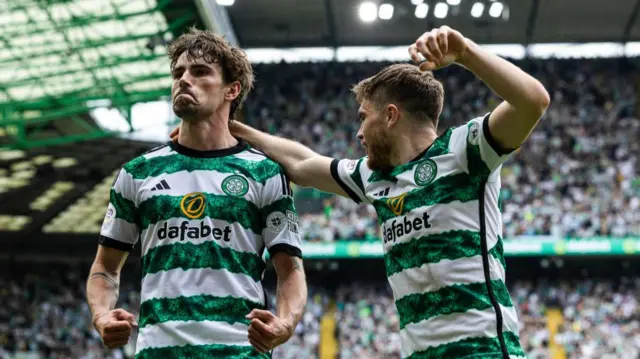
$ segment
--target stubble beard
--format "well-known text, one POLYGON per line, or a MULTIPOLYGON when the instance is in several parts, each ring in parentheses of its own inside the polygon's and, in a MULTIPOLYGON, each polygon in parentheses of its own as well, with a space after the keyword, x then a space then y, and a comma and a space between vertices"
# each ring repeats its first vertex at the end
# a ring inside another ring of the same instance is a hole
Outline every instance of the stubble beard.
POLYGON ((391 170, 392 168, 390 159, 392 150, 391 142, 386 134, 382 129, 376 129, 372 134, 370 141, 367 141, 367 147, 368 159, 367 164, 370 169, 376 171, 387 172, 391 170))

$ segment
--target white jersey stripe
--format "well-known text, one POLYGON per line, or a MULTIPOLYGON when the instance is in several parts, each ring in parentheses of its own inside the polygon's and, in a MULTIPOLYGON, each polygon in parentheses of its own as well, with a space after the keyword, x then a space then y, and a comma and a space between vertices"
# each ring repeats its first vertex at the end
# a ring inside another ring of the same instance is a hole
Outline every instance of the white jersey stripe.
POLYGON ((225 322, 205 321, 200 322, 192 321, 170 321, 145 327, 140 330, 137 341, 136 353, 148 348, 154 348, 174 346, 195 345, 207 345, 212 343, 224 345, 231 345, 246 346, 250 345, 247 338, 248 334, 248 326, 241 323, 230 324, 225 322))
POLYGON ((247 299, 257 303, 264 303, 265 295, 262 286, 246 275, 230 272, 225 269, 219 269, 203 268, 183 270, 182 268, 178 268, 146 275, 142 280, 141 302, 159 298, 176 298, 182 296, 188 297, 205 294, 217 297, 225 297, 230 296, 247 299))
POLYGON ((101 230, 101 235, 106 237, 112 239, 129 244, 133 245, 137 242, 138 238, 138 230, 136 225, 119 218, 110 218, 105 220, 102 225, 101 230), (118 234, 118 238, 110 238, 114 234, 118 234))
MULTIPOLYGON (((483 310, 472 309, 462 313, 456 313, 439 316, 418 322, 409 324, 399 332, 403 345, 401 349, 402 357, 405 357, 416 351, 422 351, 429 348, 474 337, 497 337, 497 329, 496 314, 493 308, 483 310)), ((504 320, 503 325, 503 332, 510 331, 517 334, 519 330, 515 308, 511 307, 504 307, 500 306, 502 311, 504 320)))
POLYGON ((266 155, 254 152, 257 150, 252 149, 251 150, 247 150, 237 154, 233 155, 233 157, 235 157, 246 160, 259 162, 260 161, 268 159, 266 155))
POLYGON ((155 157, 159 157, 172 155, 177 154, 169 145, 167 145, 153 151, 143 155, 144 158, 148 160, 155 157))
POLYGON ((479 200, 472 200, 474 201, 464 202, 457 201, 446 204, 438 204, 416 208, 399 217, 394 217, 388 220, 383 224, 383 228, 393 228, 394 221, 396 226, 403 222, 403 217, 412 222, 417 218, 422 218, 425 212, 429 214, 431 228, 422 228, 418 231, 408 233, 396 238, 395 241, 390 241, 384 244, 385 250, 389 250, 392 246, 409 241, 415 238, 444 232, 454 230, 466 230, 476 232, 480 231, 479 220, 479 200))
MULTIPOLYGON (((468 284, 485 282, 483 267, 482 255, 475 256, 453 260, 443 260, 437 263, 425 264, 419 267, 404 270, 389 277, 389 281, 396 301, 407 295, 413 294, 417 294, 436 291, 445 287, 457 284, 468 284)), ((505 276, 504 266, 493 256, 489 256, 489 261, 491 280, 504 280, 505 276)))
POLYGON ((243 227, 238 223, 230 223, 224 220, 210 219, 206 218, 202 220, 189 220, 185 218, 173 218, 156 224, 152 224, 142 232, 141 238, 150 238, 152 236, 159 239, 153 241, 142 241, 142 256, 146 255, 152 248, 179 243, 187 239, 186 234, 184 239, 181 241, 180 233, 177 238, 169 238, 170 227, 177 227, 178 234, 183 222, 187 222, 186 228, 195 228, 200 229, 208 226, 212 233, 208 236, 194 239, 188 238, 188 243, 196 245, 215 240, 218 245, 222 247, 228 247, 240 252, 246 252, 259 253, 263 246, 263 241, 262 237, 243 227), (234 238, 227 243, 224 239, 224 230, 228 226, 234 238), (215 239, 213 231, 222 238, 215 239), (158 238, 158 234, 163 234, 163 239, 158 238))
MULTIPOLYGON (((197 170, 192 172, 182 171, 168 174, 164 172, 158 176, 135 180, 141 191, 139 192, 138 205, 143 202, 154 196, 164 195, 175 196, 183 196, 188 193, 193 188, 198 188, 199 192, 210 193, 218 193, 224 196, 221 186, 223 180, 233 174, 231 173, 223 173, 212 170, 197 170), (151 190, 163 180, 169 185, 170 189, 151 190)), ((274 186, 279 188, 282 181, 280 176, 276 175, 267 180, 264 184, 254 181, 249 177, 243 176, 247 181, 249 185, 249 189, 244 198, 260 207, 261 199, 255 196, 262 193, 265 188, 270 188, 274 186)))

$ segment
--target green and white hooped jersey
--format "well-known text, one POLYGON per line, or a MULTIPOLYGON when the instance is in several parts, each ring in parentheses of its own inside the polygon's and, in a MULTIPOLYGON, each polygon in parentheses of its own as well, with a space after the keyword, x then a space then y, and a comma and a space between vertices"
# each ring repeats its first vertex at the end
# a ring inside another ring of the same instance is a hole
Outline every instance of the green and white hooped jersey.
POLYGON ((369 203, 375 207, 382 233, 386 270, 400 318, 400 333, 403 358, 517 358, 525 355, 519 343, 516 311, 505 284, 505 265, 501 235, 502 223, 498 203, 500 185, 500 167, 509 156, 501 152, 489 133, 487 117, 477 118, 462 126, 447 131, 417 158, 386 173, 372 171, 367 166, 366 158, 358 160, 334 160, 331 169, 334 178, 355 201, 369 203))
POLYGON ((165 144, 127 163, 120 172, 112 188, 106 217, 101 230, 100 244, 129 251, 140 238, 142 257, 142 281, 139 331, 136 348, 136 358, 269 358, 270 354, 259 354, 248 342, 248 320, 244 318, 253 308, 266 308, 265 295, 261 282, 265 267, 263 252, 265 247, 272 256, 278 251, 301 257, 301 241, 298 231, 298 220, 288 180, 280 166, 261 153, 241 143, 232 148, 214 151, 195 151, 176 144, 165 144))

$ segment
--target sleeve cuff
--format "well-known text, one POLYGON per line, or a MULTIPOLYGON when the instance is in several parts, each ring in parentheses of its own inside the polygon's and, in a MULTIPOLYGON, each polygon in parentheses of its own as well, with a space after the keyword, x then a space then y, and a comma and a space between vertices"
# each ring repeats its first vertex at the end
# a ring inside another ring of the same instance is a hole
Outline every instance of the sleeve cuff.
POLYGON ((488 122, 490 114, 492 113, 488 113, 485 117, 482 122, 484 136, 487 142, 491 147, 499 156, 503 156, 511 153, 518 148, 510 149, 506 149, 501 146, 495 139, 491 133, 488 122))
POLYGON ((133 245, 128 243, 123 242, 101 235, 99 238, 98 243, 103 246, 112 248, 117 249, 122 251, 131 252, 133 248, 133 245))
POLYGON ((302 258, 302 253, 301 249, 292 245, 284 243, 279 243, 281 244, 276 244, 272 246, 268 249, 270 257, 273 258, 274 254, 282 252, 295 257, 302 258))
POLYGON ((362 202, 361 200, 352 189, 348 187, 340 177, 338 170, 339 159, 333 159, 330 168, 331 174, 333 178, 340 186, 350 198, 358 204, 362 202))

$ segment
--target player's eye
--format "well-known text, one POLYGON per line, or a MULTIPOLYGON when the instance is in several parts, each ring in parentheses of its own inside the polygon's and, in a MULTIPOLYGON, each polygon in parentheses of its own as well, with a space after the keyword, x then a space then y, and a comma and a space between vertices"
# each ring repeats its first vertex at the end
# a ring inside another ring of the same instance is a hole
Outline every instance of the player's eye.
POLYGON ((194 75, 197 76, 203 76, 207 74, 207 70, 205 69, 198 69, 194 70, 194 75))

